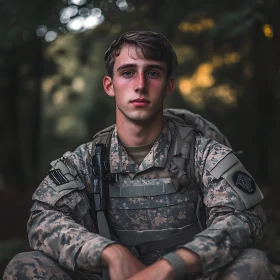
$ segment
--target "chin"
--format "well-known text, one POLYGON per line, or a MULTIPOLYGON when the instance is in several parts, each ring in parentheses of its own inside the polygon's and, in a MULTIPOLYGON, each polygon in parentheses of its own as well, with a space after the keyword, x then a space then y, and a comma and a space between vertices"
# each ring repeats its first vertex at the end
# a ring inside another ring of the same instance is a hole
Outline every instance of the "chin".
POLYGON ((130 117, 128 116, 129 119, 133 121, 147 121, 151 119, 152 119, 152 117, 147 115, 143 115, 141 116, 132 116, 130 117))
POLYGON ((151 120, 152 119, 155 117, 155 114, 153 114, 145 112, 146 113, 140 112, 142 113, 138 112, 132 112, 134 113, 130 113, 126 114, 126 118, 130 119, 132 121, 138 122, 151 120))
POLYGON ((133 122, 143 122, 152 121, 158 117, 159 115, 159 110, 157 111, 145 110, 147 111, 141 110, 132 110, 134 111, 128 110, 123 110, 119 108, 118 108, 120 113, 128 120, 132 121, 133 122))

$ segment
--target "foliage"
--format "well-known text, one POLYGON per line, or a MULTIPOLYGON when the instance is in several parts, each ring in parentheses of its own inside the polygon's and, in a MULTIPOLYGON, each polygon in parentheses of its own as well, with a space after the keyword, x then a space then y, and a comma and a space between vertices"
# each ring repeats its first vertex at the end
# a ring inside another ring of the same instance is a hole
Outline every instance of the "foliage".
MULTIPOLYGON (((169 99, 167 105, 178 106, 196 110, 210 118, 230 136, 235 133, 222 122, 220 116, 230 116, 229 123, 233 123, 235 118, 240 117, 238 112, 247 93, 252 91, 252 80, 254 76, 254 64, 252 60, 252 48, 254 37, 254 26, 265 19, 265 6, 268 2, 253 0, 240 0, 229 2, 219 0, 209 1, 203 0, 175 1, 145 0, 140 2, 133 0, 129 3, 124 0, 99 0, 86 2, 82 0, 56 1, 38 1, 32 0, 27 3, 17 0, 10 2, 1 0, 3 18, 8 19, 0 23, 0 29, 4 35, 0 40, 0 46, 3 51, 0 57, 2 73, 8 73, 13 64, 22 63, 33 56, 35 47, 42 48, 44 60, 35 82, 42 80, 43 137, 50 146, 61 147, 51 149, 47 145, 44 150, 49 151, 43 161, 47 162, 65 149, 65 145, 71 148, 82 141, 89 140, 93 133, 105 125, 110 124, 114 121, 114 105, 103 93, 101 78, 106 73, 103 64, 103 53, 111 41, 122 32, 135 29, 149 29, 161 32, 170 39, 178 55, 179 65, 176 74, 178 78, 178 87, 174 96, 169 99), (92 11, 105 17, 105 21, 88 30, 82 29, 74 31, 66 27, 69 21, 78 17, 88 18, 92 11), (53 43, 38 44, 36 38, 36 30, 40 25, 43 29, 38 33, 43 39, 48 30, 59 34, 52 37, 53 43), (62 23, 61 17, 66 8, 71 8, 78 10, 62 23), (103 121, 92 122, 98 118, 103 121), (54 144, 55 139, 61 144, 54 144)), ((23 95, 25 90, 19 88, 16 94, 23 95)), ((252 104, 257 104, 256 96, 250 100, 252 104)), ((243 141, 235 140, 237 147, 243 141)), ((255 114, 249 110, 245 114, 255 114)), ((25 68, 23 64, 18 68, 25 68)))

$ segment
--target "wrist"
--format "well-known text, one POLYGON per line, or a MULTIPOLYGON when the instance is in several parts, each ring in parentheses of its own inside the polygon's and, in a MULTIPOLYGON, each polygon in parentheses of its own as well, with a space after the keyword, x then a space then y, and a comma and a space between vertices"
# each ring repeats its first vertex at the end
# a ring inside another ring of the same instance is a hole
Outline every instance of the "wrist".
POLYGON ((172 278, 172 280, 175 276, 175 271, 173 266, 165 259, 161 259, 158 261, 157 262, 159 266, 160 271, 169 278, 172 278))
POLYGON ((112 244, 104 248, 101 254, 101 257, 103 265, 108 266, 109 266, 113 259, 114 260, 118 260, 122 254, 122 252, 125 248, 122 245, 118 244, 112 244))
POLYGON ((172 269, 169 274, 172 279, 181 280, 185 279, 185 277, 187 273, 187 268, 185 263, 183 259, 180 255, 175 252, 170 252, 162 257, 163 260, 167 261, 172 268, 172 269))
POLYGON ((182 248, 175 251, 182 259, 184 261, 188 274, 197 274, 201 272, 202 272, 202 267, 200 257, 195 253, 187 249, 182 248))

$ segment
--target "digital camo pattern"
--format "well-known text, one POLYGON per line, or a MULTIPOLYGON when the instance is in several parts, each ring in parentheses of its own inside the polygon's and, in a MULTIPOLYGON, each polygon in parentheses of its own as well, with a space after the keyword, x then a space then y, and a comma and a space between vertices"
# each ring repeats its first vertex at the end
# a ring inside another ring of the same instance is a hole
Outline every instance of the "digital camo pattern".
POLYGON ((204 202, 209 213, 209 217, 207 221, 207 229, 197 235, 193 241, 183 246, 195 252, 200 256, 203 268, 204 274, 209 275, 215 271, 225 266, 241 253, 245 248, 258 246, 263 236, 264 219, 262 219, 260 206, 255 206, 249 209, 246 208, 242 200, 238 195, 223 178, 215 179, 208 170, 212 170, 215 165, 232 151, 230 149, 210 139, 201 137, 197 137, 196 156, 196 174, 197 180, 202 181, 202 189, 204 197, 204 202))
POLYGON ((256 249, 251 248, 243 250, 241 254, 237 257, 235 259, 232 263, 214 273, 210 276, 205 278, 198 277, 197 280, 238 280, 242 279, 251 280, 273 280, 278 279, 276 272, 268 260, 264 253, 256 249))
MULTIPOLYGON (((162 132, 156 140, 150 152, 146 156, 139 166, 136 166, 118 139, 116 130, 113 132, 111 142, 111 172, 118 174, 117 182, 111 184, 111 188, 130 190, 132 196, 114 196, 109 198, 109 205, 108 210, 109 224, 115 233, 117 238, 125 245, 137 245, 141 247, 141 243, 148 241, 152 247, 155 241, 168 238, 177 233, 197 223, 195 202, 192 198, 192 191, 188 190, 184 187, 180 189, 174 186, 169 172, 171 161, 173 157, 169 155, 169 151, 177 150, 177 137, 181 137, 176 133, 174 124, 171 122, 166 122, 162 132), (144 193, 139 192, 149 185, 158 186, 157 191, 152 193, 148 191, 144 193), (173 187, 172 192, 164 193, 164 186, 170 183, 173 187)), ((168 252, 168 248, 163 249, 158 247, 153 247, 158 249, 152 252, 145 250, 139 250, 139 257, 144 264, 149 265, 168 252)), ((166 240, 169 245, 169 252, 184 242, 178 239, 171 244, 166 240)), ((199 231, 192 228, 192 232, 189 241, 199 231)), ((175 163, 173 168, 178 169, 175 163)), ((178 152, 178 157, 182 154, 178 152)))
POLYGON ((162 131, 159 136, 156 140, 151 150, 138 167, 127 153, 124 147, 121 143, 117 135, 117 129, 115 128, 112 135, 111 142, 110 157, 110 161, 111 173, 125 173, 129 172, 137 174, 153 167, 159 167, 164 168, 167 160, 167 156, 168 152, 171 142, 172 138, 175 134, 174 127, 171 122, 166 122, 162 131))
POLYGON ((29 279, 36 280, 74 280, 101 280, 100 276, 91 272, 83 270, 75 271, 75 272, 65 268, 61 267, 54 259, 50 258, 41 252, 37 251, 32 251, 18 254, 11 260, 4 272, 3 280, 25 280, 29 279))
POLYGON ((47 255, 58 260, 61 265, 72 270, 77 266, 82 269, 86 269, 90 271, 95 271, 101 268, 101 251, 108 245, 114 242, 98 235, 94 222, 95 218, 90 212, 89 195, 92 191, 90 184, 91 169, 90 160, 90 143, 81 146, 73 153, 67 153, 60 159, 52 163, 53 168, 61 168, 66 176, 72 176, 71 184, 57 185, 47 176, 35 192, 33 196, 34 204, 31 210, 31 215, 28 222, 28 234, 29 242, 32 248, 43 252, 47 255))
POLYGON ((182 120, 186 124, 191 126, 205 137, 213 139, 222 144, 226 146, 231 148, 231 146, 228 140, 225 136, 225 135, 221 133, 219 129, 212 123, 198 114, 196 114, 188 110, 184 109, 180 109, 176 108, 176 109, 167 108, 165 109, 164 110, 164 114, 172 118, 174 116, 182 120))
POLYGON ((20 279, 24 280, 26 279, 43 280, 52 279, 53 276, 57 277, 54 279, 69 280, 73 279, 60 267, 59 267, 58 263, 54 261, 50 258, 40 252, 31 252, 18 254, 16 257, 14 257, 5 270, 3 277, 3 280, 7 280, 20 279))
MULTIPOLYGON (((92 173, 90 157, 91 147, 90 143, 80 146, 75 152, 65 154, 62 158, 52 164, 55 168, 59 168, 60 164, 67 167, 68 172, 73 178, 71 186, 56 185, 48 176, 35 192, 33 197, 35 203, 31 210, 31 214, 28 224, 28 233, 31 247, 41 251, 59 261, 62 266, 72 269, 78 268, 95 271, 101 268, 101 253, 104 248, 113 242, 96 234, 95 216, 90 214, 90 208, 89 197, 92 193, 90 182, 92 173)), ((203 137, 197 137, 195 159, 196 179, 198 183, 203 182, 202 189, 209 218, 207 222, 208 228, 195 237, 193 241, 184 246, 197 253, 201 257, 205 277, 225 266, 245 249, 257 245, 261 239, 263 224, 255 207, 247 210, 242 201, 224 179, 217 180, 210 174, 209 170, 228 154, 232 152, 229 148, 203 137)), ((117 131, 114 131, 112 138, 110 160, 112 173, 119 175, 119 180, 127 179, 132 180, 143 180, 155 178, 163 178, 169 176, 165 168, 170 150, 170 146, 175 134, 175 127, 167 121, 163 130, 150 152, 139 166, 132 161, 117 138, 117 131)), ((172 221, 179 226, 181 221, 186 218, 185 212, 179 211, 176 218, 170 216, 170 209, 163 213, 145 213, 146 217, 154 217, 145 223, 142 215, 128 216, 124 218, 117 215, 110 221, 120 228, 123 226, 122 222, 126 221, 125 227, 132 225, 139 228, 143 226, 164 229, 165 223, 172 221)), ((188 199, 185 209, 194 210, 194 203, 188 199)), ((143 198, 138 198, 137 204, 144 202, 143 198)), ((132 199, 129 208, 136 204, 132 199)))
MULTIPOLYGON (((57 279, 62 280, 70 280, 74 279, 79 280, 101 280, 102 278, 98 275, 84 270, 74 271, 69 270, 62 267, 57 262, 38 251, 32 252, 20 253, 11 260, 4 272, 3 280, 11 280, 18 279, 22 280, 26 279, 43 280, 57 279)), ((251 280, 273 280, 278 278, 276 272, 269 262, 264 253, 256 249, 245 249, 235 260, 234 262, 214 273, 210 276, 206 278, 198 277, 187 278, 187 279, 206 280, 216 280, 220 279, 227 280, 227 279, 234 280, 246 279, 251 280)))
POLYGON ((195 116, 195 122, 193 126, 202 133, 202 135, 208 138, 214 139, 218 142, 221 143, 226 146, 231 148, 231 146, 228 140, 219 130, 214 124, 205 119, 199 115, 198 114, 194 114, 195 116))

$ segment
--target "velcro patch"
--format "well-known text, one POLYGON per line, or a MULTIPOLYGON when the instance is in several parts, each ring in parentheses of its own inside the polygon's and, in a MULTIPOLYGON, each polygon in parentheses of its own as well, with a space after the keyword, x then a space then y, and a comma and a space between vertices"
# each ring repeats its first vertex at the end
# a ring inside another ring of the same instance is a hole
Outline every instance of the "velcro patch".
MULTIPOLYGON (((257 204, 262 200, 264 196, 263 195, 261 191, 249 173, 240 162, 239 162, 235 164, 224 173, 222 175, 222 179, 223 177, 243 201, 247 209, 248 209, 257 204)), ((242 211, 244 210, 242 209, 237 209, 242 211)))
POLYGON ((254 181, 252 177, 251 177, 247 174, 241 171, 238 171, 233 174, 233 181, 236 187, 240 189, 242 191, 248 194, 252 194, 255 193, 256 189, 256 186, 254 181))
POLYGON ((50 170, 48 173, 49 176, 52 180, 57 186, 62 185, 68 183, 69 183, 69 181, 62 173, 60 169, 53 169, 55 170, 50 170))

